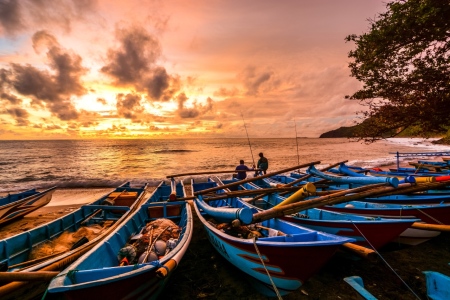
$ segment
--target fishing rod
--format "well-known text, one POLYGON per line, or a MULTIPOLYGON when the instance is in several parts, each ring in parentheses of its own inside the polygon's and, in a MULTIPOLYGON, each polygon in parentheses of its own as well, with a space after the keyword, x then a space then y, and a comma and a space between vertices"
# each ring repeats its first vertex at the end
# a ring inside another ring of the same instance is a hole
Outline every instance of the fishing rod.
POLYGON ((249 137, 246 126, 244 118, 242 113, 241 111, 241 115, 244 125, 244 126, 246 133, 248 141, 248 143, 249 145, 252 158, 253 164, 255 167, 255 161, 253 155, 251 146, 249 137))
POLYGON ((297 148, 297 153, 298 163, 297 163, 299 166, 300 162, 299 156, 298 141, 298 136, 297 131, 295 117, 294 119, 295 135, 296 144, 297 148))

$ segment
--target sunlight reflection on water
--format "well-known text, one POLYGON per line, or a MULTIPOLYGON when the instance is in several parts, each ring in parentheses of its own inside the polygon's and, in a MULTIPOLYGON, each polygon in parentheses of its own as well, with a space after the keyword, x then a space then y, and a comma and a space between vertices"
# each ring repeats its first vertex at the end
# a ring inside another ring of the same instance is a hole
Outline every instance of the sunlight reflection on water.
POLYGON ((1 191, 17 190, 32 187, 46 187, 54 185, 61 187, 107 187, 130 180, 138 183, 151 181, 155 184, 159 181, 165 179, 167 175, 194 172, 233 170, 241 158, 250 166, 257 161, 259 152, 263 152, 269 160, 269 170, 278 170, 309 162, 320 161, 322 165, 348 160, 352 164, 367 167, 382 165, 395 162, 395 156, 389 152, 447 151, 448 147, 432 145, 419 139, 394 139, 369 145, 351 142, 346 139, 330 139, 298 138, 298 148, 295 139, 250 139, 250 147, 248 139, 197 139, 175 140, 70 140, 48 141, 0 141, 0 170, 2 177, 1 191))

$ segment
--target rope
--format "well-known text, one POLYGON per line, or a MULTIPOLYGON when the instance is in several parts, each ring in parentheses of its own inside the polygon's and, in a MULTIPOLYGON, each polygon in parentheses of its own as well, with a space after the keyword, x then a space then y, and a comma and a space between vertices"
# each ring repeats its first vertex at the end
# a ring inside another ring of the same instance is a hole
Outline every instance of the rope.
POLYGON ((256 251, 265 270, 268 276, 274 290, 276 294, 278 299, 282 299, 281 295, 280 295, 278 290, 271 277, 269 272, 266 267, 260 253, 256 243, 256 237, 253 238, 253 243, 256 251))
POLYGON ((418 208, 416 208, 418 211, 427 216, 433 220, 437 223, 441 225, 445 225, 444 224, 435 218, 428 214, 422 210, 418 208))
POLYGON ((373 246, 359 229, 356 225, 352 220, 350 220, 354 226, 360 234, 367 242, 372 248, 375 252, 388 267, 400 280, 410 291, 417 299, 422 300, 400 276, 399 274, 395 272, 395 271, 387 262, 382 256, 373 246))

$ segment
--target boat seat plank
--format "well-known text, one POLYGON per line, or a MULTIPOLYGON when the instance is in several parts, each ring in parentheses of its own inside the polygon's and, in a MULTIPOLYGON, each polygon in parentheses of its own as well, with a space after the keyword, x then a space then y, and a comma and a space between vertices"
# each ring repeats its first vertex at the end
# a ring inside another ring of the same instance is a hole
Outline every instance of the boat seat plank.
POLYGON ((308 242, 312 240, 316 240, 317 238, 316 232, 304 232, 306 233, 296 234, 291 234, 284 236, 263 237, 258 239, 260 241, 265 241, 278 242, 276 241, 283 242, 308 242))

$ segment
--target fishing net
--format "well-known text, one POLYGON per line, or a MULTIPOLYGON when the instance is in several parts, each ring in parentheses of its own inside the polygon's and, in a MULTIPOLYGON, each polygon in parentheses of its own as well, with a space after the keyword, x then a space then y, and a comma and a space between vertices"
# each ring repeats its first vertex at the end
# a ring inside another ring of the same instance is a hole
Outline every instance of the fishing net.
POLYGON ((58 237, 50 241, 45 242, 38 246, 33 249, 29 256, 30 260, 39 258, 51 255, 56 253, 69 251, 73 245, 85 237, 89 241, 93 239, 99 235, 103 229, 100 225, 97 224, 79 228, 76 232, 64 232, 58 237))
POLYGON ((118 251, 117 257, 120 265, 150 262, 158 259, 170 252, 177 244, 181 229, 176 223, 168 219, 162 218, 146 223, 146 225, 136 239, 133 239, 118 251))

